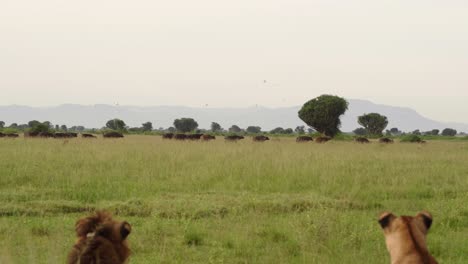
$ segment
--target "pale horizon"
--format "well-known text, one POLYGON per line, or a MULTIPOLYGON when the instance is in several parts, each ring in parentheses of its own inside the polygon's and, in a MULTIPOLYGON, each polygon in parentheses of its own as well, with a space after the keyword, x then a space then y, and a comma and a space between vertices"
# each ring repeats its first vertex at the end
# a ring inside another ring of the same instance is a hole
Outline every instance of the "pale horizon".
POLYGON ((248 107, 256 105, 275 108, 301 105, 306 101, 322 94, 332 94, 353 99, 369 100, 374 103, 414 109, 423 116, 439 121, 468 123, 468 15, 468 3, 463 1, 442 2, 433 0, 398 1, 383 1, 357 0, 342 2, 326 0, 307 1, 243 0, 233 2, 209 0, 193 1, 94 1, 66 2, 55 0, 25 1, 4 1, 0 7, 0 105, 54 106, 64 104, 96 104, 148 106, 167 105, 198 107, 248 107))

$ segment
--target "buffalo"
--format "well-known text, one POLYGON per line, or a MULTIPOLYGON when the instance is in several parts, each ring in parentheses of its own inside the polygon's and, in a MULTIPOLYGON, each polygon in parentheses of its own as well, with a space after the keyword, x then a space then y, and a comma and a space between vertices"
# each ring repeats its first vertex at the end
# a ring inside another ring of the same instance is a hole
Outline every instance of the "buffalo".
POLYGON ((370 143, 370 142, 367 138, 363 137, 358 137, 354 139, 355 141, 355 142, 364 144, 366 143, 370 143))
POLYGON ((54 134, 50 132, 41 132, 37 135, 40 137, 45 138, 53 138, 54 136, 54 134))
POLYGON ((393 139, 389 138, 380 138, 379 141, 381 143, 389 144, 390 143, 394 143, 393 139))
POLYGON ((187 135, 183 134, 175 134, 173 138, 176 140, 183 140, 187 139, 187 135))
POLYGON ((259 136, 254 136, 253 139, 253 141, 258 142, 263 142, 269 140, 270 140, 269 137, 261 135, 257 135, 259 136))
POLYGON ((3 134, 1 131, 0 133, 0 137, 6 137, 6 134, 3 134))
POLYGON ((190 134, 188 135, 187 135, 186 139, 193 140, 199 140, 201 138, 202 134, 190 134))
POLYGON ((96 138, 96 136, 91 134, 85 133, 81 135, 83 139, 84 138, 96 138))
POLYGON ((243 136, 233 135, 228 135, 230 136, 225 136, 225 140, 230 141, 235 141, 240 140, 245 138, 243 136))
POLYGON ((313 141, 313 138, 309 136, 300 136, 296 138, 296 142, 304 142, 313 141))
POLYGON ((162 136, 163 139, 172 139, 174 137, 174 133, 164 133, 162 136))
POLYGON ((24 137, 35 137, 39 136, 39 132, 24 132, 24 137))
POLYGON ((315 142, 318 143, 324 143, 332 139, 331 137, 327 136, 320 136, 316 138, 315 137, 315 142))
POLYGON ((205 134, 201 136, 201 139, 205 141, 214 140, 216 139, 216 137, 212 135, 205 134))
POLYGON ((5 134, 5 136, 11 138, 16 138, 20 136, 16 133, 7 133, 9 134, 5 134))
POLYGON ((122 138, 124 137, 123 134, 122 134, 118 132, 112 131, 113 132, 108 132, 103 134, 103 137, 106 138, 122 138))
POLYGON ((55 134, 54 132, 54 137, 57 138, 67 138, 71 137, 68 133, 56 132, 55 134))

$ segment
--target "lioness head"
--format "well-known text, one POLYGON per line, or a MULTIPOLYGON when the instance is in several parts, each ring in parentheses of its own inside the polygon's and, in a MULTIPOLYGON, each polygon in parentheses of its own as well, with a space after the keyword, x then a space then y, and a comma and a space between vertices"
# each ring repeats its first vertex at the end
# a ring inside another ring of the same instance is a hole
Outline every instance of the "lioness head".
POLYGON ((433 219, 431 214, 427 211, 423 211, 414 216, 402 216, 398 217, 390 212, 385 212, 379 215, 378 221, 384 232, 387 248, 391 257, 391 263, 399 263, 430 264, 437 263, 433 257, 429 253, 426 244, 426 236, 432 224, 433 219))

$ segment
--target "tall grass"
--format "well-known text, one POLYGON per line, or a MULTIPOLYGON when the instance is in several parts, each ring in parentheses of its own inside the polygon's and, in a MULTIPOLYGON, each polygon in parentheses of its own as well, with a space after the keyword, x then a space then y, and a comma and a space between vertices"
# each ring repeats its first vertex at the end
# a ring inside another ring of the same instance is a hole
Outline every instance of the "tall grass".
POLYGON ((123 139, 110 140, 0 139, 0 263, 63 263, 67 253, 74 241, 74 221, 96 209, 106 209, 133 224, 133 232, 129 238, 133 252, 130 263, 388 263, 389 259, 376 217, 380 211, 391 210, 398 214, 413 214, 422 209, 430 210, 434 216, 433 228, 428 237, 428 244, 431 251, 441 263, 466 263, 468 243, 466 236, 468 229, 468 165, 468 143, 462 142, 432 141, 426 144, 374 144, 364 145, 340 141, 323 144, 308 143, 298 144, 291 138, 279 138, 263 143, 254 143, 249 139, 236 143, 225 142, 219 138, 213 142, 187 142, 167 141, 155 136, 128 136, 123 139))

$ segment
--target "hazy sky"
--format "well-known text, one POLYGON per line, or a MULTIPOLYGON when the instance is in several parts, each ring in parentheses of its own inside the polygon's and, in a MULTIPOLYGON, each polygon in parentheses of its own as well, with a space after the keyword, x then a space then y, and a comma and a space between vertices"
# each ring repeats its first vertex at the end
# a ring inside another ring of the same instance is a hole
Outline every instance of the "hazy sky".
POLYGON ((238 0, 85 0, 75 1, 53 0, 0 0, 0 105, 16 104, 42 106, 69 103, 91 104, 100 103, 128 105, 180 105, 218 107, 243 107, 257 104, 270 107, 298 105, 323 93, 335 94, 350 98, 368 99, 378 103, 410 107, 431 118, 446 121, 468 122, 468 1, 464 0, 238 0))

